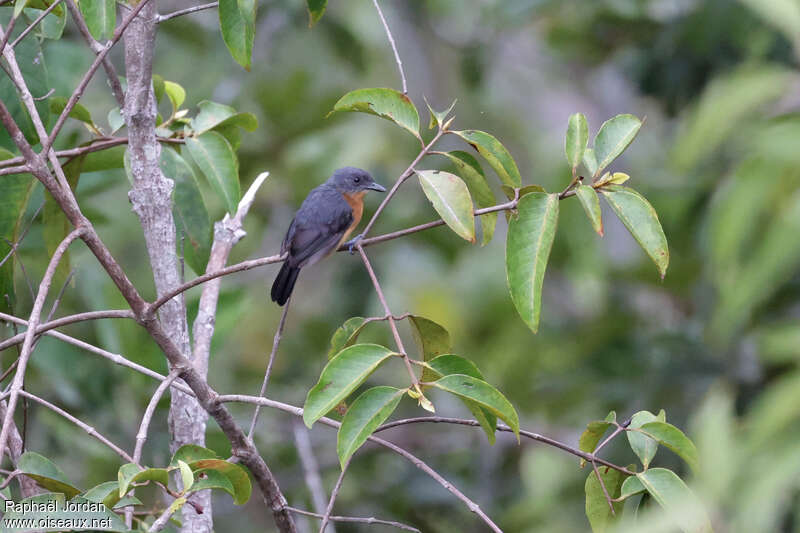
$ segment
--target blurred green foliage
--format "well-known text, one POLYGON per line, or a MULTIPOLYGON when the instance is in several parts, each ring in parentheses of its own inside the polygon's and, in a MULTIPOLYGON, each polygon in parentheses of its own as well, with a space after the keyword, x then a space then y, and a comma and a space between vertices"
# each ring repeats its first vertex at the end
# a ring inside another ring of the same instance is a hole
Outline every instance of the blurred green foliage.
MULTIPOLYGON (((575 445, 587 422, 615 409, 622 419, 641 409, 664 410, 697 443, 699 470, 692 474, 671 452, 659 450, 653 464, 676 469, 702 499, 717 531, 797 531, 800 526, 800 369, 800 193, 797 73, 800 9, 794 1, 534 0, 385 2, 409 81, 410 96, 421 110, 423 94, 439 110, 457 98, 455 128, 481 127, 502 139, 517 161, 523 181, 561 190, 572 178, 562 155, 564 129, 572 112, 585 112, 593 132, 606 117, 625 112, 648 117, 636 143, 623 155, 625 169, 657 210, 670 244, 671 265, 663 282, 629 233, 604 206, 605 238, 593 233, 577 200, 564 201, 543 293, 543 312, 537 336, 517 316, 506 287, 502 247, 507 226, 500 217, 497 238, 485 247, 471 246, 444 227, 371 248, 370 255, 393 311, 428 316, 449 329, 455 353, 468 355, 520 412, 520 425, 575 445)), ((326 116, 340 96, 355 88, 399 85, 390 49, 372 5, 354 0, 335 1, 311 30, 303 1, 260 1, 250 73, 232 61, 219 33, 217 12, 206 11, 161 23, 154 72, 187 88, 186 108, 210 99, 258 116, 258 130, 242 134, 239 155, 243 189, 263 169, 272 173, 245 224, 249 235, 233 251, 231 262, 276 252, 293 212, 307 192, 343 164, 368 168, 384 186, 399 175, 418 151, 417 141, 388 123, 352 113, 326 116)), ((492 447, 479 429, 433 426, 396 428, 385 435, 421 456, 473 499, 507 531, 589 531, 584 511, 584 484, 590 470, 562 452, 501 434, 492 447)), ((382 315, 359 259, 342 254, 302 272, 268 395, 298 406, 325 366, 331 334, 349 317, 382 315)), ((131 449, 141 414, 156 385, 148 379, 50 338, 43 338, 31 361, 26 386, 96 427, 118 444, 131 449)), ((368 445, 354 456, 336 506, 337 513, 403 520, 425 531, 482 531, 483 526, 444 490, 401 459, 368 445)), ((256 394, 280 312, 265 293, 276 269, 268 267, 224 278, 212 353, 210 383, 221 392, 256 394)), ((126 195, 129 186, 121 168, 82 174, 77 197, 128 274, 147 298, 154 295, 144 244, 126 195)), ((28 411, 28 446, 52 459, 81 487, 115 478, 120 459, 49 411, 32 405, 28 411)), ((264 411, 256 440, 293 506, 311 506, 286 414, 264 411)), ((47 71, 39 69, 30 46, 34 94, 69 95, 93 57, 69 22, 62 41, 42 43, 47 71)), ((135 322, 100 321, 67 327, 64 331, 164 373, 165 359, 135 322)), ((125 303, 86 250, 76 245, 71 261, 76 273, 57 313, 123 307, 125 303)), ((24 276, 36 283, 45 268, 47 235, 34 223, 20 249, 25 274, 17 262, 15 312, 24 316, 32 305, 24 276)), ((404 187, 375 230, 388 232, 436 217, 419 188, 404 187)), ((263 531, 273 523, 257 497, 242 512, 220 497, 214 511, 218 531, 263 531)), ((315 426, 311 434, 328 491, 339 472, 333 429, 315 426)), ((167 398, 158 409, 144 455, 147 464, 168 464, 167 398)), ((83 101, 99 123, 116 104, 98 74, 83 101)), ((432 393, 440 415, 470 416, 460 401, 432 393)), ((74 120, 56 148, 72 147, 90 137, 84 126, 74 120)), ((607 457, 623 465, 634 460, 621 438, 607 447, 607 457)), ((385 328, 371 323, 359 342, 391 343, 385 328)), ((228 441, 210 424, 208 447, 227 458, 228 441)), ((212 220, 221 218, 227 208, 201 183, 212 220)), ((34 187, 23 224, 44 200, 41 186, 34 187)), ((400 366, 380 370, 376 383, 402 377, 400 366)), ((187 6, 172 0, 158 5, 162 13, 187 6)), ((672 530, 654 517, 645 531, 672 530)), ((233 406, 234 413, 246 422, 251 409, 233 406)), ((3 353, 3 369, 17 356, 13 349, 3 353)), ((196 309, 197 289, 186 294, 190 309, 196 309)), ((361 530, 353 525, 337 524, 337 531, 361 530)), ((170 116, 166 98, 159 109, 170 116)))

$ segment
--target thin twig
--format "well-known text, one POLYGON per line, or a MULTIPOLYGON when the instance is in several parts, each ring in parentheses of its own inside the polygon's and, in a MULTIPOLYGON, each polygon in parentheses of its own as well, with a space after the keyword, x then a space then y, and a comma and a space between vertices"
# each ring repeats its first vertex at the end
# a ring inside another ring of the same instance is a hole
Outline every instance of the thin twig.
POLYGON ((193 13, 200 11, 214 8, 218 6, 219 2, 213 2, 201 5, 183 9, 164 15, 160 15, 156 17, 156 23, 160 23, 174 18, 193 13))
POLYGON ((403 94, 407 94, 408 92, 406 79, 403 68, 402 62, 395 42, 386 20, 377 0, 373 0, 373 3, 377 11, 383 26, 387 35, 388 40, 393 51, 400 75, 402 83, 403 94))
MULTIPOLYGON (((385 525, 413 532, 420 533, 420 530, 408 525, 393 521, 379 519, 372 517, 367 518, 340 516, 329 516, 329 521, 360 523, 385 525)), ((317 518, 323 518, 322 514, 312 512, 292 507, 286 507, 289 511, 306 516, 317 518)))
POLYGON ((319 533, 324 533, 332 512, 333 507, 337 498, 343 482, 344 477, 350 462, 350 458, 348 458, 347 462, 343 465, 334 487, 331 493, 331 495, 320 525, 319 533))
MULTIPOLYGON (((270 378, 273 364, 281 339, 291 301, 289 299, 284 306, 278 326, 274 335, 273 342, 259 394, 260 397, 264 397, 266 393, 268 382, 270 378)), ((248 438, 252 439, 257 422, 261 406, 257 405, 254 411, 251 421, 248 433, 248 438)))
POLYGON ((613 503, 612 499, 602 478, 600 475, 599 470, 597 466, 596 461, 592 460, 591 463, 595 474, 598 480, 605 498, 609 506, 612 516, 616 516, 616 514, 613 503))
POLYGON ((318 513, 323 513, 326 507, 325 496, 318 464, 313 451, 308 429, 299 418, 295 418, 292 424, 297 453, 303 469, 305 482, 309 490, 314 510, 318 513))

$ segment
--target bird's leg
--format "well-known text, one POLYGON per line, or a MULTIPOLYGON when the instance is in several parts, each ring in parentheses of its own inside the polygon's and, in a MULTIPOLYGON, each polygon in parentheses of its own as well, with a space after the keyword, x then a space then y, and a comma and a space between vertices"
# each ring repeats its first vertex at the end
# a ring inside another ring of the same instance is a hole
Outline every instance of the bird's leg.
POLYGON ((363 238, 364 235, 365 234, 361 233, 357 235, 352 239, 344 243, 344 245, 348 247, 348 250, 351 255, 355 254, 354 253, 354 248, 357 243, 363 238))

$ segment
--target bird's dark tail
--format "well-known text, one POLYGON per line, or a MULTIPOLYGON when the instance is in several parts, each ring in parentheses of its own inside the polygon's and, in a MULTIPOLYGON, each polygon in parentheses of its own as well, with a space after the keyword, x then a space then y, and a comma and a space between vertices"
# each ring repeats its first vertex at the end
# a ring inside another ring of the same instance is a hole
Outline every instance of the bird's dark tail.
POLYGON ((285 261, 274 282, 271 289, 271 300, 282 306, 288 301, 300 271, 300 267, 294 267, 289 265, 288 261, 285 261))

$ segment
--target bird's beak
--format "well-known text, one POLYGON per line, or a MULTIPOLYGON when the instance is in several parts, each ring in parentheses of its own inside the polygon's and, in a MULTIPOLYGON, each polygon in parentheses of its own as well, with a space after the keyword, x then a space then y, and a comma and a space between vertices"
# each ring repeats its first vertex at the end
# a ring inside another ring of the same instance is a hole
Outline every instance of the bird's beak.
POLYGON ((373 182, 366 188, 368 189, 380 192, 386 192, 386 188, 379 184, 380 183, 373 182))

